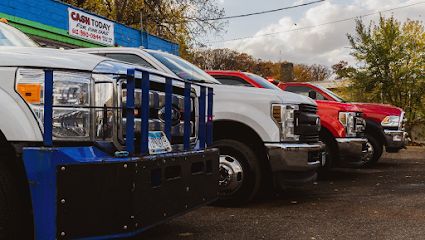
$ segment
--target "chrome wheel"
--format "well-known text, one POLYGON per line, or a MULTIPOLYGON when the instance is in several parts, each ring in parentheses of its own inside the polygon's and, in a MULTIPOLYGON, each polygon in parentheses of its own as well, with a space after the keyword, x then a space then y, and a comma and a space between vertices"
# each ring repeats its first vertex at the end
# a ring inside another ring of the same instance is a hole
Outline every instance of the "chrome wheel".
POLYGON ((372 160, 374 153, 374 149, 372 144, 368 141, 367 140, 366 146, 366 150, 365 148, 364 154, 362 160, 363 158, 363 162, 370 162, 372 160))
POLYGON ((223 196, 230 195, 234 193, 242 186, 243 180, 243 169, 241 163, 235 158, 228 155, 220 155, 219 176, 219 195, 223 196))

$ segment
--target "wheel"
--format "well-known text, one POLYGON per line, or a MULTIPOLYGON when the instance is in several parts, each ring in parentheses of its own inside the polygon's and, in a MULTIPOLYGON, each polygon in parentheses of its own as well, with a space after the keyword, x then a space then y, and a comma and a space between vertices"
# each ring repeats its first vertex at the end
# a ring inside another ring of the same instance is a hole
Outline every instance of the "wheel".
POLYGON ((367 154, 363 157, 363 161, 364 161, 363 167, 369 167, 377 163, 381 156, 383 152, 383 145, 381 142, 380 143, 376 137, 370 134, 366 135, 368 142, 366 143, 367 149, 367 154))
POLYGON ((219 148, 220 152, 219 181, 219 204, 231 205, 240 204, 251 200, 254 198, 260 187, 262 178, 261 170, 257 156, 245 143, 230 139, 224 139, 214 142, 213 147, 219 148))
POLYGON ((32 239, 32 230, 29 223, 29 211, 25 211, 29 208, 24 204, 23 198, 18 194, 21 192, 18 186, 17 182, 12 173, 6 165, 0 162, 0 239, 32 239))

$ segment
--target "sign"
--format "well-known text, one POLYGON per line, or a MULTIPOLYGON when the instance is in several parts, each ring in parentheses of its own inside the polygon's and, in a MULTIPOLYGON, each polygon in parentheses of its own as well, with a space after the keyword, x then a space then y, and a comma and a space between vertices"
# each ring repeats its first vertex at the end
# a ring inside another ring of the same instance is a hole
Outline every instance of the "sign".
POLYGON ((113 46, 115 42, 114 39, 114 23, 98 17, 89 14, 72 8, 68 8, 69 24, 68 30, 70 35, 107 45, 113 46))

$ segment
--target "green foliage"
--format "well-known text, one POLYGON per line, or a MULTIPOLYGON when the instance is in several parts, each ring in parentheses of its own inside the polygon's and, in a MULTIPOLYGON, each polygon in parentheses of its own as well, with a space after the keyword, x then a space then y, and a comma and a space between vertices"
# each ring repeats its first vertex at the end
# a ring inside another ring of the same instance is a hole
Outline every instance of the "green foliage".
POLYGON ((425 120, 425 36, 424 27, 421 22, 409 20, 402 24, 393 17, 385 18, 381 16, 378 23, 371 22, 367 27, 361 20, 356 20, 356 35, 347 35, 352 47, 352 54, 356 59, 360 67, 355 68, 344 66, 334 69, 337 75, 350 78, 352 82, 350 90, 357 101, 364 101, 388 103, 403 108, 406 112, 408 123, 412 126, 425 120))

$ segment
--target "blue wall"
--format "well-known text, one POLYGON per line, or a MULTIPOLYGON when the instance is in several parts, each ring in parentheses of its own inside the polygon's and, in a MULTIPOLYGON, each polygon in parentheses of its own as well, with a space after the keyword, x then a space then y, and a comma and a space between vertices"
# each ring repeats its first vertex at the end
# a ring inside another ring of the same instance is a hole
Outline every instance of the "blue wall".
MULTIPOLYGON (((64 30, 68 30, 68 9, 69 5, 53 0, 0 0, 0 12, 14 16, 37 22, 64 30)), ((125 25, 115 22, 115 43, 120 46, 131 47, 136 47, 143 46, 146 48, 161 50, 169 52, 178 55, 179 46, 176 44, 158 37, 146 33, 141 34, 139 30, 125 26, 125 25)))

